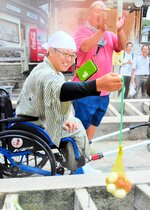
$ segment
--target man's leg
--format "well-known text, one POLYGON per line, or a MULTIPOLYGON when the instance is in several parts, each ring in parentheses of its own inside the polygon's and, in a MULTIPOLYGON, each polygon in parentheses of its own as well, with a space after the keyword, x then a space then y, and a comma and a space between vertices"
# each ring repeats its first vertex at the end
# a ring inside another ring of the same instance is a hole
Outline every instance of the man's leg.
POLYGON ((96 132, 96 130, 104 116, 107 110, 109 102, 109 96, 98 96, 96 100, 95 101, 94 100, 95 104, 93 111, 93 114, 91 116, 90 126, 86 129, 86 132, 89 140, 90 146, 90 150, 91 154, 96 152, 92 149, 92 140, 94 136, 94 135, 96 132))
POLYGON ((145 99, 147 95, 146 92, 146 87, 145 89, 146 85, 146 82, 148 78, 148 76, 143 75, 142 82, 142 95, 145 99))
POLYGON ((89 141, 90 140, 93 138, 96 131, 96 129, 97 127, 93 125, 90 125, 86 131, 89 141))
MULTIPOLYGON (((150 126, 148 126, 147 131, 147 137, 150 138, 150 126)), ((149 114, 150 112, 150 104, 149 106, 149 114)), ((150 114, 149 116, 149 123, 150 121, 150 114)))
POLYGON ((75 117, 79 119, 82 123, 86 131, 86 133, 90 142, 91 138, 92 139, 94 134, 96 130, 96 126, 92 125, 90 125, 90 123, 94 113, 95 113, 96 108, 95 107, 95 97, 85 97, 87 98, 80 99, 73 101, 73 104, 75 112, 75 117))
POLYGON ((74 152, 73 146, 71 142, 68 142, 62 150, 61 148, 61 151, 66 161, 66 168, 70 170, 72 171, 70 172, 73 172, 84 165, 85 165, 85 158, 82 156, 83 161, 82 162, 76 159, 74 152))
POLYGON ((80 154, 85 156, 88 160, 90 157, 89 144, 85 129, 81 121, 77 118, 73 116, 71 116, 67 119, 69 120, 77 123, 78 125, 78 129, 71 133, 68 132, 64 130, 62 134, 62 137, 65 138, 70 137, 74 139, 76 143, 79 150, 79 152, 80 154))
POLYGON ((136 93, 133 98, 137 98, 139 91, 141 87, 141 79, 140 75, 136 75, 135 78, 135 79, 136 93))
POLYGON ((129 90, 131 78, 130 76, 126 76, 125 90, 125 97, 123 98, 127 99, 128 97, 129 90))

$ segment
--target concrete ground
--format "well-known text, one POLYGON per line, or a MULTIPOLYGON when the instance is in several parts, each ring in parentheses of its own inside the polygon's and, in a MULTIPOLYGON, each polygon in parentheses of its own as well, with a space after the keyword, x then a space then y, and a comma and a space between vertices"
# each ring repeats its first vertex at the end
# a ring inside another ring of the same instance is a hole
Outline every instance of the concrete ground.
MULTIPOLYGON (((149 159, 150 157, 150 153, 148 150, 146 141, 150 143, 150 139, 148 140, 143 140, 145 139, 141 140, 127 140, 123 142, 123 148, 125 148, 132 145, 132 146, 136 146, 132 148, 129 147, 127 150, 124 150, 123 155, 123 162, 125 170, 126 171, 140 170, 138 171, 146 170, 150 170, 150 163, 149 159), (137 145, 141 143, 141 145, 137 145)), ((94 151, 98 152, 102 152, 104 155, 104 157, 102 159, 95 161, 92 162, 92 164, 96 169, 100 169, 103 172, 107 172, 111 171, 112 167, 115 162, 117 155, 118 151, 118 141, 116 140, 114 141, 108 140, 106 141, 93 143, 93 145, 92 146, 94 151), (111 151, 115 151, 113 150, 117 150, 117 151, 112 154, 107 154, 111 151)))

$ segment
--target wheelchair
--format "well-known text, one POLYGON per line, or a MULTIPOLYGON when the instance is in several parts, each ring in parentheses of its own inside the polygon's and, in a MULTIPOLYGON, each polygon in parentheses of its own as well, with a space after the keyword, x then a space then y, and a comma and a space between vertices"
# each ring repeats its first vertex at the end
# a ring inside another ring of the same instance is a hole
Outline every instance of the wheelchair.
POLYGON ((38 119, 37 117, 25 116, 15 116, 15 109, 13 109, 10 97, 8 92, 4 89, 0 87, 0 178, 9 177, 18 177, 39 176, 45 176, 64 175, 66 171, 69 171, 69 174, 83 174, 82 166, 85 165, 85 159, 79 152, 76 144, 73 138, 62 138, 59 148, 55 145, 50 137, 43 128, 35 124, 38 119))

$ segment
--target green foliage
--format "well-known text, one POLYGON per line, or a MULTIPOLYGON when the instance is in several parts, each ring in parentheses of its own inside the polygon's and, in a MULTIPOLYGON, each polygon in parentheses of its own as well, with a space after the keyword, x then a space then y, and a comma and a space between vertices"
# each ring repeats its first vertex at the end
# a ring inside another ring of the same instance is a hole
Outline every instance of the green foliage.
POLYGON ((144 19, 142 21, 142 28, 148 26, 150 26, 150 20, 144 19))

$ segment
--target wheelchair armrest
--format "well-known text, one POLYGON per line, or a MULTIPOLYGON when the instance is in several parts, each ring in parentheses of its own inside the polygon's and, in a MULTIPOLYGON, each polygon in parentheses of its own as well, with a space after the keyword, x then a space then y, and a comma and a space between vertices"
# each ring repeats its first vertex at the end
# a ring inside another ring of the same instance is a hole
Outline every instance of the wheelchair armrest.
POLYGON ((21 122, 36 121, 38 120, 38 117, 26 116, 20 115, 20 116, 5 118, 7 119, 2 119, 1 118, 0 123, 12 123, 21 122))

